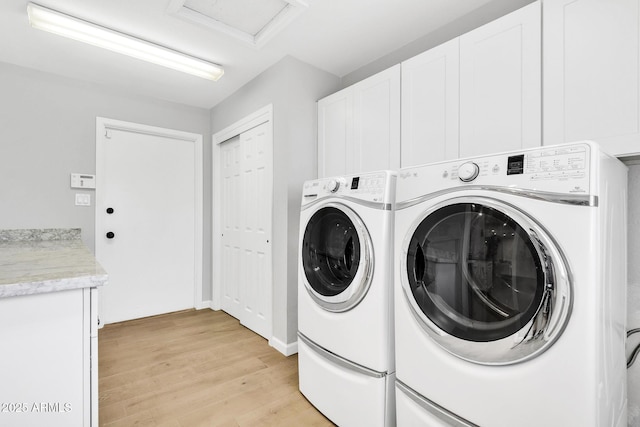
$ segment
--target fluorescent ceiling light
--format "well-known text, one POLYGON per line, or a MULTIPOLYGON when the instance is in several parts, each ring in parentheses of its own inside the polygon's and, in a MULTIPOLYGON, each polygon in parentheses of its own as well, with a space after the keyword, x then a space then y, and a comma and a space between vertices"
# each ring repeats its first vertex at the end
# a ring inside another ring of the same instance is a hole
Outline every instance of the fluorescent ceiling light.
POLYGON ((225 73, 221 66, 127 35, 29 2, 27 9, 30 23, 32 27, 70 38, 143 60, 197 76, 216 81, 225 73))

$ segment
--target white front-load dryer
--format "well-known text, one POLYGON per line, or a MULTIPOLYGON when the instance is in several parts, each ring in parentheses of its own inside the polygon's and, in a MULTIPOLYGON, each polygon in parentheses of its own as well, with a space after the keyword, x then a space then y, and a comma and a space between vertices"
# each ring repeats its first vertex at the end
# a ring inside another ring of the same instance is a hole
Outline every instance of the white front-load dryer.
POLYGON ((603 153, 595 143, 583 142, 566 145, 545 147, 403 169, 398 172, 395 224, 395 296, 397 421, 400 426, 565 427, 621 427, 626 424, 625 312, 626 302, 626 168, 620 161, 603 153))
POLYGON ((304 184, 300 223, 298 309, 298 331, 299 387, 306 398, 326 416, 339 426, 389 426, 394 424, 394 378, 395 372, 393 336, 393 278, 391 266, 393 250, 393 207, 396 175, 387 171, 309 181, 304 184))

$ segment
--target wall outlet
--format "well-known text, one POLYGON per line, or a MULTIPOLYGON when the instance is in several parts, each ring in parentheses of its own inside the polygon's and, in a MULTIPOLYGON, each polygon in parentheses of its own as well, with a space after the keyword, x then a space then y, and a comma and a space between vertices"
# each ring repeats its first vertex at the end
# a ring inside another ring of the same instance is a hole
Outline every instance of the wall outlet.
POLYGON ((75 194, 75 205, 78 206, 91 206, 91 198, 90 194, 89 194, 77 193, 79 194, 75 194))

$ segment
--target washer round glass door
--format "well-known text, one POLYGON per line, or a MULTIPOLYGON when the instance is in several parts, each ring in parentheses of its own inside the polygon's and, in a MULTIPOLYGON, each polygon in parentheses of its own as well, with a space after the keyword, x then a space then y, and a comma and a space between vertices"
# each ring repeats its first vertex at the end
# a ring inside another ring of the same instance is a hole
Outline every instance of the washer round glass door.
POLYGON ((489 198, 459 197, 436 205, 416 222, 405 239, 402 265, 404 293, 422 327, 446 350, 466 360, 484 364, 505 364, 518 362, 531 358, 545 350, 563 331, 571 309, 571 285, 565 259, 555 243, 542 227, 514 206, 489 198))
POLYGON ((360 302, 370 286, 373 271, 372 248, 370 236, 364 224, 358 215, 345 205, 334 203, 327 203, 315 211, 308 221, 302 238, 301 249, 301 259, 306 288, 311 296, 320 306, 329 311, 338 312, 349 310, 360 302))

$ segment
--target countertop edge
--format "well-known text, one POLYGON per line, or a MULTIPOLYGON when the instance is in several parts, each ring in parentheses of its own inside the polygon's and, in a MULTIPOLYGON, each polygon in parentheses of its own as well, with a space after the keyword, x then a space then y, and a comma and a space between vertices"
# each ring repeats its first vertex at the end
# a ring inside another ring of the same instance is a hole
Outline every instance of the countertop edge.
POLYGON ((108 274, 103 274, 99 275, 92 275, 58 279, 30 282, 23 282, 12 284, 8 284, 0 286, 0 298, 8 298, 16 296, 22 296, 46 293, 69 290, 98 287, 106 284, 108 280, 108 274))
POLYGON ((50 229, 14 229, 0 230, 0 299, 14 297, 88 288, 94 288, 107 284, 108 276, 93 254, 81 240, 81 230, 77 228, 52 228, 50 229))

